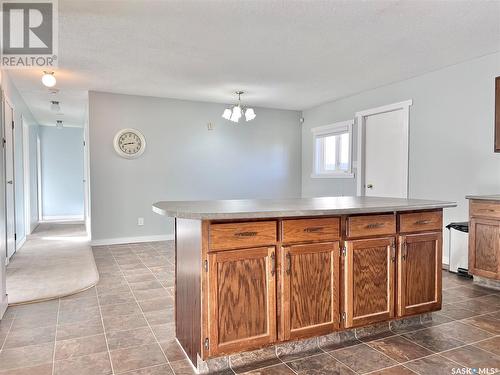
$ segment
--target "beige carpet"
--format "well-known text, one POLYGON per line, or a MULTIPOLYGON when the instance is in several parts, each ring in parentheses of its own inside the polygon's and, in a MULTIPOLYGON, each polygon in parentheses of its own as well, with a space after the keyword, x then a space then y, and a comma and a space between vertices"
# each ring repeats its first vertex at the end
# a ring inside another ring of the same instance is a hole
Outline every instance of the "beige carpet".
POLYGON ((77 224, 53 223, 49 224, 40 224, 26 242, 22 248, 18 250, 7 267, 7 289, 9 305, 43 300, 60 297, 78 292, 96 284, 99 278, 90 245, 83 225, 77 224))

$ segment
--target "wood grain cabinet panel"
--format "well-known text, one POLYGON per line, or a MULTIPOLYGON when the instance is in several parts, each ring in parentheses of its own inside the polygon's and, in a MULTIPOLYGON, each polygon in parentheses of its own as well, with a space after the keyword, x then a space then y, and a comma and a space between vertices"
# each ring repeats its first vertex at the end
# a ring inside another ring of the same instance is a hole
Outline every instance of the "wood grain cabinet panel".
POLYGON ((209 246, 211 251, 227 250, 243 248, 273 245, 277 242, 277 221, 257 221, 255 222, 225 223, 211 224, 209 230, 209 246))
POLYGON ((399 215, 400 225, 400 232, 417 232, 442 230, 442 211, 429 211, 427 212, 423 212, 405 213, 399 215))
POLYGON ((390 319, 394 316, 394 288, 395 254, 395 241, 394 237, 346 241, 346 252, 344 262, 344 303, 346 315, 346 327, 355 327, 390 319))
POLYGON ((388 215, 377 215, 355 216, 350 216, 347 220, 347 236, 351 238, 360 237, 378 236, 396 234, 396 217, 392 214, 388 215))
POLYGON ((470 220, 469 235, 469 270, 472 274, 484 277, 496 279, 500 279, 500 221, 480 218, 473 218, 470 220))
POLYGON ((276 284, 275 280, 276 264, 276 255, 274 246, 231 251, 218 252, 209 254, 209 327, 210 337, 209 344, 211 356, 219 355, 256 348, 276 341, 276 284))
POLYGON ((320 218, 318 219, 314 218, 312 219, 305 219, 283 220, 282 224, 283 242, 286 243, 309 242, 321 241, 323 242, 340 240, 340 218, 320 218))
POLYGON ((398 315, 403 316, 427 312, 437 310, 441 308, 441 300, 442 238, 442 232, 435 233, 415 234, 399 237, 398 258, 398 288, 397 297, 398 315))
POLYGON ((475 200, 471 200, 469 206, 470 216, 479 217, 485 218, 500 219, 500 203, 496 202, 489 201, 475 200))
POLYGON ((339 267, 339 242, 330 243, 299 245, 284 247, 281 253, 281 301, 282 305, 281 312, 281 330, 284 340, 295 339, 326 334, 339 329, 339 280, 340 276, 339 267))

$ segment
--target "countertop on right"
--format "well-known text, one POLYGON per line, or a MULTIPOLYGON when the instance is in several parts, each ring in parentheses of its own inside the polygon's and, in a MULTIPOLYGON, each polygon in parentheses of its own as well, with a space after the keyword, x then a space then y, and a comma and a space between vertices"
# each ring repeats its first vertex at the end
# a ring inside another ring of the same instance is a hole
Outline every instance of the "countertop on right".
POLYGON ((468 195, 467 194, 466 199, 479 200, 498 201, 500 201, 500 194, 496 195, 468 195))

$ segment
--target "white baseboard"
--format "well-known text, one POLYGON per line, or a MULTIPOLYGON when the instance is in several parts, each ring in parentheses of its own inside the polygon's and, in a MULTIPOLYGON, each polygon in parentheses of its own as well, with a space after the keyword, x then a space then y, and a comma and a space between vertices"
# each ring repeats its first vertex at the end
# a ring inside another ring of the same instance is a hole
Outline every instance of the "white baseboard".
POLYGON ((8 305, 8 297, 6 294, 0 301, 0 320, 1 320, 7 309, 8 305))
POLYGON ((16 251, 22 248, 22 247, 25 243, 27 238, 27 236, 24 236, 23 238, 19 240, 16 244, 16 251))
POLYGON ((42 221, 41 219, 40 223, 61 222, 83 222, 85 218, 81 215, 63 215, 61 216, 43 216, 42 221))
POLYGON ((30 229, 28 234, 31 235, 36 228, 38 227, 39 223, 38 219, 37 221, 31 222, 30 229))
POLYGON ((157 235, 147 236, 131 237, 111 238, 105 239, 91 240, 91 246, 98 246, 120 244, 149 242, 174 240, 174 234, 169 234, 167 235, 157 235))

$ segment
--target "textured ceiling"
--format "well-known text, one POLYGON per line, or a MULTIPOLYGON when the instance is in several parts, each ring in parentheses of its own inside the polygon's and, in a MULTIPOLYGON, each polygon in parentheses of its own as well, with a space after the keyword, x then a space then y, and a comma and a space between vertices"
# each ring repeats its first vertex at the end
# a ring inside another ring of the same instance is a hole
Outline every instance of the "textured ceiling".
MULTIPOLYGON (((83 125, 88 90, 216 102, 233 102, 236 89, 246 90, 244 101, 255 106, 300 110, 365 90, 408 78, 500 50, 500 1, 280 1, 271 0, 253 1, 232 0, 202 1, 179 0, 158 1, 78 1, 59 0, 59 67, 56 72, 63 117, 66 124, 83 125)), ((57 117, 50 110, 49 101, 54 99, 40 83, 41 71, 17 70, 9 73, 40 124, 53 125, 57 117)))

